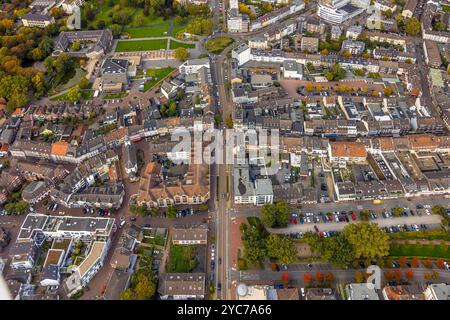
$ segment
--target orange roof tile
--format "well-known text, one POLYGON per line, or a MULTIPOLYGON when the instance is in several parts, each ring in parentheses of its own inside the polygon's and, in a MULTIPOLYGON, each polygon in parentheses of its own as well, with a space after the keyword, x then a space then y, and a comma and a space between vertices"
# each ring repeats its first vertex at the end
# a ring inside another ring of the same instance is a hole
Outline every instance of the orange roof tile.
POLYGON ((367 156, 367 152, 365 146, 360 142, 347 142, 341 141, 343 142, 330 142, 331 148, 331 153, 333 157, 365 157, 367 156))
POLYGON ((52 144, 51 149, 51 154, 57 156, 64 156, 66 155, 68 151, 69 145, 66 141, 62 141, 62 140, 52 144))

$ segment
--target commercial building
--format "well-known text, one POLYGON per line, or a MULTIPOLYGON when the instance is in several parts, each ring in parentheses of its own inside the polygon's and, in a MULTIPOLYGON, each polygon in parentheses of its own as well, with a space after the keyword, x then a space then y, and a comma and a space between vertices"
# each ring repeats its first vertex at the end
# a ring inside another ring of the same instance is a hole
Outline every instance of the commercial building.
POLYGON ((286 79, 297 79, 301 80, 303 77, 303 66, 299 63, 294 60, 285 60, 283 63, 283 77, 286 79))
POLYGON ((247 44, 243 43, 238 46, 232 50, 232 58, 237 60, 238 62, 238 66, 241 66, 251 60, 251 51, 250 47, 247 44))
MULTIPOLYGON (((319 17, 329 22, 329 23, 340 24, 362 13, 366 9, 354 5, 348 0, 319 0, 318 5, 318 9, 317 13, 319 17)), ((363 5, 366 6, 366 4, 363 5)))
POLYGON ((253 181, 250 180, 249 169, 248 165, 236 165, 233 170, 234 172, 233 176, 234 182, 234 204, 252 204, 256 206, 261 206, 268 203, 273 203, 273 192, 272 183, 269 178, 257 178, 253 181))

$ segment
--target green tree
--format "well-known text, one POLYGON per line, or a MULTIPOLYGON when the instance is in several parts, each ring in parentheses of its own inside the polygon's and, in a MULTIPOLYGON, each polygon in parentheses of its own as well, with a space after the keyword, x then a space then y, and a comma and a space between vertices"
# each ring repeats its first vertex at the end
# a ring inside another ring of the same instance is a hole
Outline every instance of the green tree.
POLYGON ((72 51, 79 51, 81 48, 81 43, 78 41, 73 41, 71 45, 71 47, 70 45, 72 51))
POLYGON ((144 16, 140 14, 137 14, 136 16, 135 14, 134 21, 137 26, 141 26, 144 25, 145 21, 144 16))
POLYGON ((225 124, 228 129, 232 129, 234 125, 232 115, 230 114, 228 114, 225 119, 225 124))
POLYGON ((154 217, 156 217, 158 213, 158 209, 154 207, 153 207, 150 212, 151 212, 151 216, 154 217))
POLYGON ((377 224, 373 223, 362 222, 360 223, 350 224, 345 227, 343 231, 343 235, 350 245, 352 249, 355 258, 368 258, 368 259, 387 256, 389 252, 389 244, 388 242, 389 236, 378 228, 377 224))
POLYGON ((136 299, 141 300, 150 300, 155 294, 156 290, 156 286, 155 284, 150 277, 145 275, 141 273, 138 273, 137 278, 137 283, 134 290, 135 292, 136 299))
POLYGON ((185 48, 183 47, 179 47, 174 50, 174 58, 180 61, 184 61, 188 59, 190 55, 189 51, 185 48))
POLYGON ((81 89, 88 89, 90 86, 89 80, 87 78, 83 77, 79 80, 78 85, 78 87, 81 89))
POLYGON ((176 216, 177 211, 175 207, 172 205, 171 205, 167 207, 166 212, 166 217, 167 217, 171 219, 175 218, 176 216))
POLYGON ((412 36, 417 36, 420 32, 420 24, 419 20, 415 17, 413 17, 406 20, 405 31, 407 35, 412 36))
POLYGON ((81 98, 81 92, 79 87, 77 86, 70 88, 66 95, 66 98, 68 102, 74 103, 78 102, 81 98))
POLYGON ((246 258, 250 264, 256 265, 260 263, 262 259, 266 257, 266 248, 264 239, 262 238, 260 230, 253 228, 247 228, 242 238, 244 245, 244 253, 246 258))
POLYGON ((134 300, 134 294, 133 292, 130 288, 125 290, 120 294, 120 300, 134 300))
POLYGON ((292 240, 282 235, 274 234, 270 234, 266 241, 266 246, 269 257, 273 257, 278 259, 284 264, 290 264, 296 261, 297 254, 297 250, 292 240))
POLYGON ((223 115, 218 114, 214 116, 214 120, 217 125, 218 125, 223 121, 222 116, 223 115))
POLYGON ((265 227, 285 227, 288 225, 289 217, 289 206, 283 200, 279 200, 271 204, 266 204, 262 207, 261 211, 262 221, 265 227))

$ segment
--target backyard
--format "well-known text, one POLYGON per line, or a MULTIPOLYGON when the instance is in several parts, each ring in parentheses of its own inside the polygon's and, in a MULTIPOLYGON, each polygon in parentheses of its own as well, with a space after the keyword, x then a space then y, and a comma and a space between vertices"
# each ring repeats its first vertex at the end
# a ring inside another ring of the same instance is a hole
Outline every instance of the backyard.
POLYGON ((153 39, 153 40, 119 41, 118 41, 115 52, 124 52, 145 51, 149 51, 156 50, 167 49, 167 39, 153 39))
POLYGON ((147 69, 146 72, 146 77, 151 77, 151 79, 145 82, 144 87, 144 91, 147 91, 154 87, 155 85, 168 75, 176 69, 171 67, 165 67, 167 68, 151 69, 147 69))
POLYGON ((169 257, 168 262, 166 266, 167 272, 171 272, 184 273, 191 272, 195 268, 197 264, 196 257, 196 251, 194 246, 190 245, 189 246, 175 245, 171 244, 169 251, 169 257))

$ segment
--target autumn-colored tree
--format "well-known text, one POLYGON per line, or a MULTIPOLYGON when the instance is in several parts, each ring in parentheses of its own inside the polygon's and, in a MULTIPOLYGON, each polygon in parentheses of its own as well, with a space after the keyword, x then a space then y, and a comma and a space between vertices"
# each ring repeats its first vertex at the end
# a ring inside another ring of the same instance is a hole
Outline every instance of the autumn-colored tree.
POLYGON ((310 82, 309 81, 306 85, 306 90, 308 91, 312 91, 314 89, 314 85, 310 82))
POLYGON ((344 93, 346 88, 345 85, 341 84, 339 87, 340 92, 344 93))
POLYGON ((322 86, 319 84, 316 85, 316 90, 319 91, 323 90, 322 89, 322 86))
POLYGON ((410 282, 414 277, 414 271, 410 269, 409 269, 405 271, 405 276, 410 282))
POLYGON ((414 257, 411 261, 411 266, 414 268, 418 268, 419 266, 419 261, 418 259, 414 257))
POLYGON ((281 281, 283 285, 287 285, 289 282, 289 276, 288 272, 283 272, 281 276, 281 281))
POLYGON ((363 274, 359 271, 355 271, 354 277, 357 284, 358 283, 362 283, 364 280, 363 274))
POLYGON ((378 97, 379 95, 378 91, 375 90, 375 92, 374 90, 372 95, 375 97, 378 97))
POLYGON ((436 262, 436 266, 440 269, 444 269, 444 263, 445 263, 443 259, 438 259, 436 262))
POLYGON ((305 273, 303 278, 306 286, 309 286, 311 282, 311 274, 309 273, 305 273))
POLYGON ((324 276, 322 272, 318 271, 315 274, 315 279, 316 283, 322 283, 324 279, 324 276))
POLYGON ((384 272, 384 276, 387 281, 391 281, 393 278, 394 277, 392 272, 390 270, 387 270, 384 272))
POLYGON ((351 52, 347 51, 344 51, 340 54, 344 57, 351 57, 352 56, 351 52))
POLYGON ((395 279, 399 282, 401 280, 402 276, 402 274, 400 270, 398 269, 397 268, 394 272, 395 279))
POLYGON ((332 272, 328 272, 326 276, 326 280, 328 283, 332 283, 334 280, 334 274, 332 272))
POLYGON ((324 49, 320 52, 321 55, 325 55, 325 56, 329 55, 329 52, 326 48, 324 49))
POLYGON ((399 260, 399 266, 403 268, 404 266, 405 268, 406 264, 407 261, 405 257, 401 257, 399 260))
POLYGON ((393 92, 392 88, 390 87, 385 87, 383 90, 383 94, 386 96, 391 96, 393 92))
POLYGON ((432 268, 432 262, 430 260, 427 260, 423 261, 423 263, 424 267, 428 268, 432 268))
POLYGON ((424 278, 424 280, 430 280, 431 278, 431 273, 427 272, 425 272, 423 276, 424 278))
POLYGON ((431 276, 433 280, 438 280, 440 275, 438 271, 433 271, 431 276))

